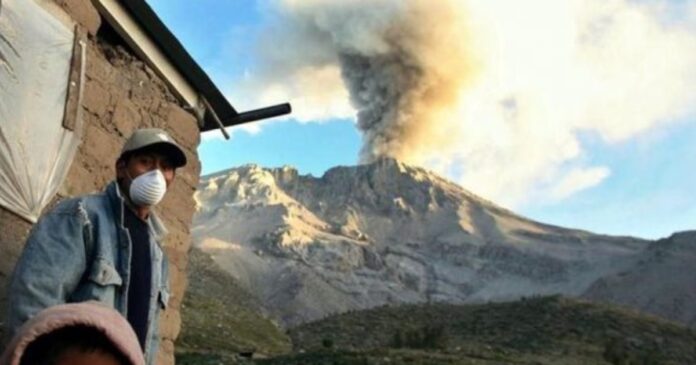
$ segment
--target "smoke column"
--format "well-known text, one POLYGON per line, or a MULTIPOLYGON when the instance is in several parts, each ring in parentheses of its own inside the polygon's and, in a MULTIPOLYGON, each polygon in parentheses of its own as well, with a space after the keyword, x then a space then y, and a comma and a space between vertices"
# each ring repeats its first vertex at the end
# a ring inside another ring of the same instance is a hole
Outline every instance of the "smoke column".
POLYGON ((362 162, 370 162, 377 158, 388 156, 410 162, 418 161, 419 157, 435 149, 447 135, 444 125, 437 123, 438 115, 455 106, 461 93, 475 77, 476 69, 474 57, 469 50, 467 27, 461 22, 466 19, 457 8, 446 2, 416 1, 405 4, 398 15, 380 35, 384 48, 374 54, 347 49, 340 49, 338 54, 344 82, 350 93, 352 104, 357 110, 357 123, 364 136, 364 145, 361 155, 362 162))
POLYGON ((244 89, 257 97, 257 104, 289 99, 293 103, 296 117, 309 122, 356 115, 357 126, 363 134, 362 162, 386 156, 430 168, 451 177, 477 193, 512 207, 533 199, 561 199, 583 189, 594 186, 611 174, 607 167, 587 164, 579 134, 593 135, 608 144, 617 143, 696 114, 696 2, 605 0, 483 0, 341 0, 281 0, 269 3, 270 25, 262 35, 259 57, 263 64, 244 89))
MULTIPOLYGON (((412 163, 420 162, 420 156, 432 150, 447 134, 440 124, 431 122, 437 115, 457 104, 460 93, 475 76, 475 60, 469 49, 466 19, 462 7, 451 1, 362 1, 358 0, 336 1, 297 1, 287 0, 280 3, 281 14, 260 44, 276 44, 280 47, 264 48, 260 58, 270 65, 263 73, 266 84, 275 79, 292 79, 290 84, 306 86, 289 90, 303 95, 337 94, 350 102, 350 115, 357 115, 357 125, 363 134, 364 144, 361 155, 362 162, 370 162, 377 158, 388 156, 412 163), (307 89, 310 79, 325 81, 307 89), (335 92, 336 85, 348 93, 335 92)), ((310 102, 307 108, 322 109, 321 103, 310 102)), ((308 118, 317 118, 313 112, 308 118)))

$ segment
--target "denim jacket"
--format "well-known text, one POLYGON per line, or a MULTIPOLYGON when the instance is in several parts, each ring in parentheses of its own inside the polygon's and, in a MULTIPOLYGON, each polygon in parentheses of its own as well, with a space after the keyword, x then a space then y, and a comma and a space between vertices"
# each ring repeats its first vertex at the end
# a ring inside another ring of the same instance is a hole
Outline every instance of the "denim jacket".
MULTIPOLYGON (((37 224, 33 227, 9 285, 7 326, 6 333, 12 337, 22 324, 44 308, 63 303, 95 300, 107 304, 127 317, 128 300, 127 296, 130 277, 131 240, 127 229, 123 226, 125 203, 115 180, 102 193, 77 197, 60 202, 54 209, 43 215, 37 224)), ((169 296, 168 265, 160 244, 166 229, 153 213, 148 220, 150 231, 150 245, 152 265, 152 281, 149 305, 148 329, 145 346, 145 357, 148 364, 154 364, 156 352, 159 345, 159 310, 166 308, 169 296)))

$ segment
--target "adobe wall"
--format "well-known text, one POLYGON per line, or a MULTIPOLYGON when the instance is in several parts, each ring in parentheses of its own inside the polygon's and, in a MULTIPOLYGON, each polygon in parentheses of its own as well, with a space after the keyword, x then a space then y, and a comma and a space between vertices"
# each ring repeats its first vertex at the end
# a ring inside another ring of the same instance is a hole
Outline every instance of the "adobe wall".
MULTIPOLYGON (((71 196, 98 191, 115 177, 114 163, 124 142, 133 130, 140 127, 158 127, 167 130, 186 151, 189 165, 177 171, 177 176, 163 202, 158 206, 157 211, 166 224, 169 231, 165 244, 165 250, 170 260, 172 292, 169 308, 164 312, 161 325, 162 342, 158 364, 173 364, 174 341, 178 334, 181 322, 179 310, 186 283, 187 256, 191 241, 189 229, 195 208, 193 196, 200 172, 200 165, 196 150, 199 143, 200 134, 194 116, 183 109, 162 81, 142 62, 136 58, 124 47, 112 44, 113 40, 99 32, 101 21, 99 15, 89 0, 55 0, 49 7, 62 11, 89 31, 86 72, 86 80, 82 105, 84 128, 83 139, 66 179, 59 191, 57 198, 71 196)), ((0 301, 0 307, 4 318, 7 280, 20 253, 31 225, 4 209, 0 208, 0 301)))

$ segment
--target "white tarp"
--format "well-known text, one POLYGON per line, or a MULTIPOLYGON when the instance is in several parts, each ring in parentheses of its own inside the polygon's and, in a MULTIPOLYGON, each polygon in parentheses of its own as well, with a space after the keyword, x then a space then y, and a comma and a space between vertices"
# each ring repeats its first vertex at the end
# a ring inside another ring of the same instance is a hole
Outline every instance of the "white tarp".
POLYGON ((74 33, 32 0, 0 0, 0 205, 35 223, 43 208, 56 193, 67 173, 79 144, 80 118, 74 133, 62 127, 74 39, 74 33))

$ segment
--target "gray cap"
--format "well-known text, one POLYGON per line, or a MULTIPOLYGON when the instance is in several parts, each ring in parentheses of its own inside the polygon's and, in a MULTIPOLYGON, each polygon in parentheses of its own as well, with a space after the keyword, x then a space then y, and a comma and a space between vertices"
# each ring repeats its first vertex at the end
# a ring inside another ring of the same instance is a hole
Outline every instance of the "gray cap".
POLYGON ((179 167, 184 166, 187 162, 185 154, 172 137, 163 130, 158 128, 136 129, 125 143, 121 152, 121 156, 125 153, 138 150, 143 148, 157 145, 161 146, 165 154, 170 157, 174 167, 179 167))

